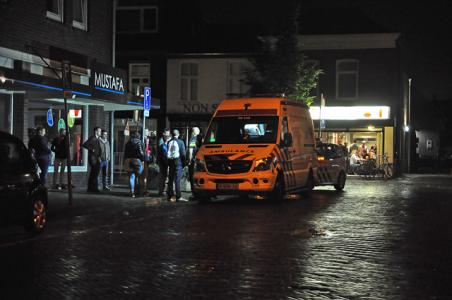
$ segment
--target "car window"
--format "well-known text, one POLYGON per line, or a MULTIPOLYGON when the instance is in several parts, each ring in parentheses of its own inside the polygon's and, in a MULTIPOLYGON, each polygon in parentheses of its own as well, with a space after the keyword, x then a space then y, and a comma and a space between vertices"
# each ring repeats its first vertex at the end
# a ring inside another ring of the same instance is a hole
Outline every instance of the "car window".
POLYGON ((337 157, 335 149, 333 145, 323 144, 325 145, 322 145, 318 146, 317 151, 318 154, 325 157, 325 159, 333 159, 337 157))
POLYGON ((13 173, 17 174, 22 172, 27 171, 33 168, 33 164, 30 157, 28 151, 23 144, 13 140, 2 140, 0 143, 0 172, 4 174, 13 173))

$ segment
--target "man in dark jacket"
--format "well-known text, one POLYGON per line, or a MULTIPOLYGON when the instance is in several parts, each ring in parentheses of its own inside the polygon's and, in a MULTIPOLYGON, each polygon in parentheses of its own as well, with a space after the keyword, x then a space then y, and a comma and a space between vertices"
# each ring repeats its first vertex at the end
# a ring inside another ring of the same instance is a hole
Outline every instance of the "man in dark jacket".
POLYGON ((101 134, 101 127, 95 127, 93 131, 93 135, 88 138, 88 140, 81 146, 88 150, 88 162, 90 166, 90 172, 88 182, 88 187, 87 192, 100 192, 98 185, 98 178, 100 171, 101 145, 100 145, 99 138, 101 134))
POLYGON ((125 147, 124 158, 124 169, 128 172, 129 176, 129 185, 131 197, 135 198, 138 193, 139 186, 136 187, 136 183, 139 176, 143 171, 143 163, 145 156, 144 146, 140 138, 140 134, 137 132, 132 132, 130 140, 127 143, 125 147))
POLYGON ((167 194, 167 199, 171 202, 174 195, 174 186, 176 191, 176 201, 189 201, 183 197, 182 199, 180 185, 182 176, 183 166, 185 162, 186 156, 186 151, 185 146, 183 141, 179 139, 179 132, 176 128, 173 131, 173 137, 168 143, 168 154, 167 154, 169 170, 169 178, 167 194))
POLYGON ((40 180, 45 187, 48 169, 50 163, 51 151, 48 144, 48 140, 46 136, 45 138, 46 130, 44 127, 38 126, 36 130, 37 134, 30 140, 29 144, 29 148, 32 152, 36 161, 37 161, 39 167, 41 171, 40 176, 40 180))
POLYGON ((158 193, 161 197, 163 194, 165 189, 165 185, 168 175, 168 163, 167 152, 168 143, 171 138, 171 134, 169 129, 164 129, 163 134, 159 142, 157 154, 157 160, 159 167, 159 176, 158 189, 158 193))
POLYGON ((66 129, 59 129, 59 136, 55 137, 52 141, 51 150, 55 153, 54 166, 53 183, 53 187, 57 189, 62 189, 65 187, 63 183, 65 169, 67 164, 66 138, 66 129), (57 184, 58 174, 60 173, 59 184, 57 184), (60 172, 59 171, 60 168, 60 172))

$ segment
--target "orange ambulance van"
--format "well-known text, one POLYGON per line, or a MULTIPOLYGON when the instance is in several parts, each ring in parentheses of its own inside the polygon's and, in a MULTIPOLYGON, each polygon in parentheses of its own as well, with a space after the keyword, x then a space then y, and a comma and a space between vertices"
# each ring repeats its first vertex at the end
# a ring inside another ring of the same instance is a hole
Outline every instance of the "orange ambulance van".
POLYGON ((287 192, 311 191, 317 181, 317 164, 314 132, 313 125, 308 108, 305 104, 282 97, 262 97, 258 98, 226 99, 221 102, 211 120, 202 145, 195 158, 194 188, 193 193, 195 198, 202 202, 209 201, 212 196, 227 194, 232 195, 261 195, 278 200, 282 199, 287 192))

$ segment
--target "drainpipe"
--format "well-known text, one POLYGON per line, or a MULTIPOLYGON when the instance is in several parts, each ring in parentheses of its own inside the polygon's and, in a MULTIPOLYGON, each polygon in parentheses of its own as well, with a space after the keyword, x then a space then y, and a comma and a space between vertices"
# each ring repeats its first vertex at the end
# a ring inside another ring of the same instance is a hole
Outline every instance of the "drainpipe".
POLYGON ((113 6, 112 25, 112 67, 115 67, 116 57, 115 59, 116 53, 116 14, 117 0, 113 0, 113 6))

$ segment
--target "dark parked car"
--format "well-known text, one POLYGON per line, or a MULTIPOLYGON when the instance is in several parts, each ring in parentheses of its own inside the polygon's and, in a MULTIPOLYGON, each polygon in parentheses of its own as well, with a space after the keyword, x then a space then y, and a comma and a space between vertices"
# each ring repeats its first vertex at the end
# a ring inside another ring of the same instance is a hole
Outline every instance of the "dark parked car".
POLYGON ((47 189, 40 184, 39 178, 36 172, 36 165, 30 153, 20 139, 10 134, 4 132, 0 132, 0 200, 2 209, 0 211, 0 223, 5 224, 15 223, 19 222, 24 225, 26 229, 32 233, 40 233, 44 228, 47 221, 47 189))

